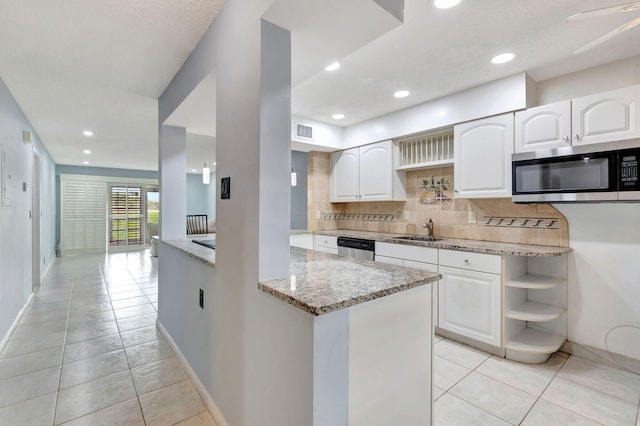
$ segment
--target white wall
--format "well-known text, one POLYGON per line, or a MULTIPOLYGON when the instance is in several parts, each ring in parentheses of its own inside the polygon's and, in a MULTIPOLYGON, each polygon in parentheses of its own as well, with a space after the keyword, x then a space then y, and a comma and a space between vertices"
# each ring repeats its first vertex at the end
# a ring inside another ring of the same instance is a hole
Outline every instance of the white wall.
POLYGON ((440 128, 475 119, 526 108, 531 105, 531 100, 527 98, 531 93, 527 86, 533 83, 524 72, 516 75, 479 86, 461 92, 376 118, 345 128, 343 148, 347 148, 440 128))
POLYGON ((342 149, 343 145, 344 132, 343 128, 325 123, 294 115, 291 119, 291 132, 292 148, 296 150, 307 152, 312 150, 325 151, 330 151, 342 149), (297 136, 297 124, 312 127, 313 131, 313 140, 304 139, 297 136))
MULTIPOLYGON (((209 285, 215 286, 220 303, 224 303, 224 318, 218 318, 209 334, 210 348, 192 352, 190 363, 203 366, 200 372, 211 396, 231 425, 262 424, 306 424, 302 400, 306 398, 294 389, 300 381, 296 375, 282 375, 288 366, 299 364, 294 355, 276 351, 277 345, 270 346, 269 336, 278 335, 277 330, 265 330, 265 296, 257 288, 258 279, 284 274, 288 269, 288 255, 290 156, 290 84, 281 78, 287 76, 290 62, 280 63, 288 54, 288 47, 281 45, 289 37, 287 32, 273 27, 263 32, 260 18, 273 1, 269 0, 238 0, 227 3, 199 44, 159 100, 160 124, 204 77, 215 67, 217 103, 225 106, 217 108, 217 191, 222 177, 231 177, 231 197, 227 200, 218 199, 216 206, 217 231, 216 270, 209 278, 209 285), (265 67, 276 67, 269 73, 263 73, 265 67), (262 63, 261 57, 272 61, 262 63)), ((159 290, 159 319, 168 331, 173 328, 165 322, 176 321, 179 330, 180 316, 175 316, 170 303, 163 304, 166 286, 176 285, 164 271, 161 263, 159 290)))
POLYGON ((41 273, 44 274, 54 259, 55 229, 55 164, 26 117, 2 80, 0 78, 0 144, 4 145, 7 156, 8 171, 11 175, 9 186, 12 192, 12 201, 10 206, 0 206, 0 342, 6 337, 7 333, 32 292, 32 235, 30 213, 32 200, 33 152, 34 148, 40 153, 41 179, 41 207, 42 211, 40 248, 41 258, 35 261, 41 262, 41 273), (23 144, 22 135, 23 130, 32 131, 33 144, 23 144), (26 182, 29 188, 25 193, 22 188, 22 182, 26 182))
POLYGON ((539 105, 547 104, 601 92, 640 84, 640 55, 621 60, 540 82, 537 85, 537 101, 539 105))
POLYGON ((186 214, 207 214, 209 219, 215 218, 216 178, 216 174, 214 170, 210 175, 211 183, 208 185, 203 184, 202 179, 202 174, 192 174, 188 173, 186 179, 186 214))
POLYGON ((570 279, 568 291, 569 340, 640 360, 640 225, 640 203, 611 204, 567 204, 553 205, 568 219, 570 246, 573 250, 570 258, 569 273, 570 279))

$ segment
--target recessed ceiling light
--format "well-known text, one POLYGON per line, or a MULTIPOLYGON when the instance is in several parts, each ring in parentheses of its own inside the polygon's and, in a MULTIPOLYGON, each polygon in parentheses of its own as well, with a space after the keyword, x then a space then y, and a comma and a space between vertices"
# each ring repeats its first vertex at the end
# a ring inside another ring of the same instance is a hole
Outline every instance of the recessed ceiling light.
POLYGON ((503 53, 495 56, 491 59, 491 63, 496 64, 501 64, 509 62, 515 58, 516 54, 512 52, 506 52, 508 53, 503 53))
POLYGON ((82 153, 87 154, 91 154, 91 151, 87 149, 86 149, 82 151, 84 152, 82 153))
POLYGON ((90 164, 89 161, 83 161, 83 164, 86 165, 90 164))
POLYGON ((332 118, 336 120, 341 120, 345 118, 344 114, 336 113, 338 114, 334 114, 333 113, 332 118))
POLYGON ((197 170, 196 169, 192 169, 191 172, 193 173, 197 173, 197 170))
POLYGON ((83 135, 87 136, 88 137, 93 136, 93 132, 89 130, 85 130, 84 132, 83 130, 83 135))
POLYGON ((446 9, 451 8, 459 4, 461 0, 434 0, 433 2, 434 6, 440 9, 446 9))
POLYGON ((334 71, 340 68, 340 64, 339 62, 335 62, 325 67, 325 70, 330 71, 334 71))
POLYGON ((409 96, 410 92, 406 90, 399 90, 394 93, 394 97, 399 98, 404 98, 408 96, 409 96))

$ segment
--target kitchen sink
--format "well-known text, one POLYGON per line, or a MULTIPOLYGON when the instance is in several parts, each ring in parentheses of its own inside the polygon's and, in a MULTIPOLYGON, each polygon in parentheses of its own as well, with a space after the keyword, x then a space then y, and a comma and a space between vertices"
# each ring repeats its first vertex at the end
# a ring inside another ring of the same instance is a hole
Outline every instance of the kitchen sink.
POLYGON ((410 235, 412 236, 405 236, 397 237, 397 239, 414 241, 431 242, 440 241, 443 239, 442 238, 426 236, 410 235))

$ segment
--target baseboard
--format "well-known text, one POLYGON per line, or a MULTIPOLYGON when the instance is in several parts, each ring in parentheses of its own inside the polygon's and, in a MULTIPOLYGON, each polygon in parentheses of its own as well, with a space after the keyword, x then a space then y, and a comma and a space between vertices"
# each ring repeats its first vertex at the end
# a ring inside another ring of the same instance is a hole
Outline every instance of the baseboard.
POLYGON ((2 353, 7 343, 23 317, 27 309, 31 303, 35 294, 32 292, 24 305, 19 312, 11 326, 8 330, 6 334, 0 343, 0 354, 2 353))
POLYGON ((156 326, 174 352, 197 391, 203 400, 209 411, 216 422, 220 426, 229 426, 223 416, 221 411, 215 403, 202 383, 199 379, 182 353, 169 334, 158 319, 156 322, 156 326))
POLYGON ((49 271, 52 265, 57 262, 58 258, 54 256, 47 266, 44 272, 41 272, 40 282, 41 284, 43 279, 49 271))
POLYGON ((640 360, 629 357, 604 350, 572 342, 568 342, 560 349, 564 352, 599 363, 629 371, 640 375, 640 360))
POLYGON ((440 327, 435 327, 435 334, 458 342, 484 351, 504 358, 506 352, 504 348, 496 347, 492 345, 482 342, 475 340, 475 339, 460 335, 460 334, 439 328, 440 327))

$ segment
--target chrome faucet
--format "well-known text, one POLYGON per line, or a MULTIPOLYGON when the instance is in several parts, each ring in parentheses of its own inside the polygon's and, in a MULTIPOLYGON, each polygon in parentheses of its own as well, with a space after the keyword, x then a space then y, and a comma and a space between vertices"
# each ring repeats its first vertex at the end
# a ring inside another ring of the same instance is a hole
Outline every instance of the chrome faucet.
POLYGON ((433 227, 434 225, 431 218, 430 218, 428 222, 426 222, 423 226, 424 229, 425 227, 428 231, 428 235, 429 237, 433 237, 433 227))

